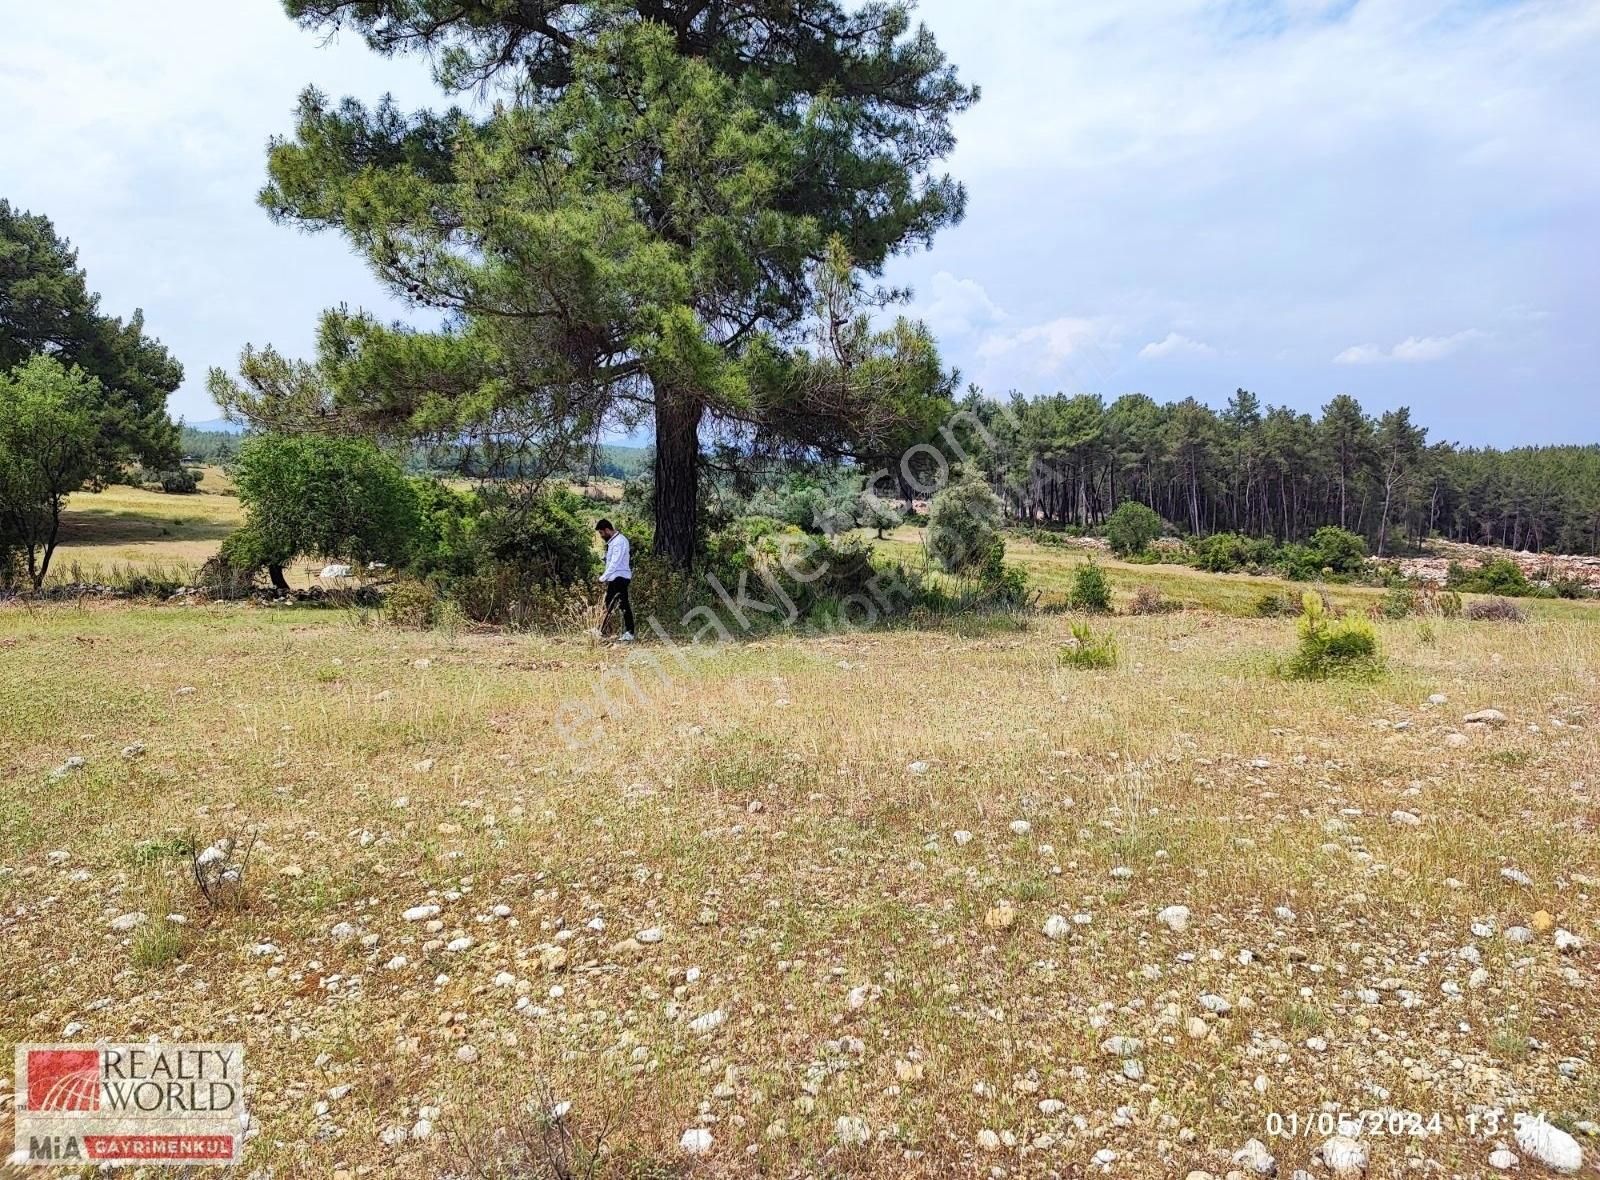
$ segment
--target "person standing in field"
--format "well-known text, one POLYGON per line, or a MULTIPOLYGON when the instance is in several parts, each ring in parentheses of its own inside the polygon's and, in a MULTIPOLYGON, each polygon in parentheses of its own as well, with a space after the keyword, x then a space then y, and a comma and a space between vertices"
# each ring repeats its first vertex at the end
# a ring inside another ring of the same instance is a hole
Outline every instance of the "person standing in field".
POLYGON ((635 622, 629 595, 631 579, 630 545, 626 537, 617 530, 608 519, 601 518, 595 526, 605 545, 605 563, 601 578, 605 587, 604 614, 599 630, 602 635, 614 611, 620 608, 623 624, 620 640, 625 643, 635 642, 634 630, 635 622))

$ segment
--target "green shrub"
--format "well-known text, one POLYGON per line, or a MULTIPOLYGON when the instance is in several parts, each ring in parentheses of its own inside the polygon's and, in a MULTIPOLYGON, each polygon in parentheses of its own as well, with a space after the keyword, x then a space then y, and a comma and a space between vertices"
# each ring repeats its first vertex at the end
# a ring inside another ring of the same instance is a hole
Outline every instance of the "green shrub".
POLYGON ((991 545, 979 570, 978 578, 983 598, 998 605, 1011 606, 1021 605, 1027 597, 1028 579, 1026 572, 1017 566, 1007 566, 1004 562, 1005 544, 998 536, 991 545))
POLYGON ((1302 614, 1299 626, 1299 646, 1284 670, 1291 679, 1325 679, 1333 676, 1374 675, 1380 667, 1377 636, 1370 622, 1356 615, 1337 620, 1330 618, 1319 595, 1308 591, 1302 598, 1302 614))
POLYGON ((926 544, 930 556, 947 572, 957 572, 981 564, 998 534, 1003 516, 1003 504, 987 484, 976 480, 969 480, 946 487, 934 496, 930 504, 926 544))
POLYGON ((392 625, 408 629, 422 630, 431 628, 440 616, 440 598, 434 587, 424 582, 407 579, 396 584, 384 596, 383 607, 384 618, 392 625))
POLYGON ((1115 637, 1109 632, 1095 634, 1085 622, 1078 622, 1071 625, 1071 639, 1059 650, 1058 661, 1064 666, 1085 670, 1109 669, 1116 665, 1118 653, 1115 637))
POLYGON ((1218 533, 1192 542, 1190 564, 1206 572, 1223 573, 1262 569, 1271 564, 1275 555, 1275 547, 1270 538, 1253 538, 1239 533, 1218 533))
POLYGON ((1550 587, 1558 598, 1575 600, 1591 597, 1591 590, 1587 582, 1579 578, 1567 576, 1559 576, 1551 580, 1550 587))
POLYGON ((1419 597, 1415 589, 1407 586, 1396 586, 1387 591, 1380 601, 1379 608, 1381 614, 1386 618, 1394 620, 1408 617, 1419 611, 1419 597))
POLYGON ((1335 526, 1325 526, 1313 532, 1308 548, 1321 569, 1338 574, 1349 574, 1358 571, 1365 563, 1367 555, 1366 541, 1357 534, 1335 526))
POLYGON ((1456 561, 1449 564, 1446 584, 1452 589, 1465 592, 1496 595, 1507 597, 1525 597, 1533 594, 1534 588, 1518 564, 1508 558, 1496 558, 1485 562, 1474 570, 1469 570, 1456 561))
POLYGON ((1069 595, 1069 605, 1075 610, 1106 614, 1111 609, 1110 584, 1102 568, 1091 559, 1074 569, 1072 586, 1069 595))
POLYGON ((1460 594, 1452 590, 1434 591, 1431 595, 1432 608, 1442 617, 1448 619, 1454 619, 1460 617, 1463 611, 1463 601, 1460 594))
POLYGON ((1125 501, 1112 512, 1105 525, 1105 537, 1112 551, 1119 556, 1127 557, 1144 553, 1152 542, 1161 535, 1162 523, 1159 516, 1146 505, 1133 501, 1125 501))
POLYGON ((1261 595, 1256 601, 1254 609, 1256 614, 1261 617, 1283 617, 1297 613, 1299 609, 1298 604, 1290 595, 1278 592, 1268 592, 1261 595))
POLYGON ((170 494, 193 494, 198 492, 201 473, 193 468, 179 468, 159 472, 155 478, 162 492, 170 494))
POLYGON ((479 521, 486 547, 493 561, 516 572, 531 583, 562 586, 592 582, 602 568, 593 530, 580 514, 584 508, 581 498, 563 487, 534 496, 499 500, 479 521))
POLYGON ((1486 601, 1473 602, 1465 608, 1465 617, 1470 621, 1497 621, 1519 623, 1526 622, 1528 617, 1526 611, 1508 598, 1492 598, 1486 601))

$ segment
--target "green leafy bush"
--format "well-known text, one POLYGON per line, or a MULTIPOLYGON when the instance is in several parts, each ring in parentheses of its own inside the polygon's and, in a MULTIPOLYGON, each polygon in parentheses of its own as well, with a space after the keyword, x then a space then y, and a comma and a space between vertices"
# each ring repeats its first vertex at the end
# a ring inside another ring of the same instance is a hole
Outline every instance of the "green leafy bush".
POLYGON ((1003 504, 988 485, 975 479, 948 486, 934 496, 930 504, 926 544, 929 553, 945 572, 956 572, 981 564, 998 535, 1003 515, 1003 504))
POLYGON ((978 578, 983 598, 998 605, 1013 606, 1021 605, 1027 597, 1028 579, 1026 572, 1017 566, 1007 566, 1004 561, 1005 544, 998 536, 991 545, 979 570, 978 578))
POLYGON ((1469 570, 1458 562, 1451 562, 1447 571, 1447 585, 1452 589, 1464 592, 1497 595, 1507 597, 1525 597, 1534 594, 1534 588, 1518 564, 1507 558, 1496 558, 1485 562, 1476 569, 1469 570))
POLYGON ((1294 598, 1287 594, 1276 592, 1268 592, 1261 595, 1256 601, 1254 609, 1256 614, 1261 617, 1284 617, 1298 613, 1299 607, 1294 598))
POLYGON ((1379 610, 1384 617, 1390 619, 1402 619, 1419 612, 1420 600, 1416 590, 1407 586, 1397 586, 1388 590, 1380 601, 1379 610))
POLYGON ((1113 668, 1117 663, 1118 651, 1115 638, 1110 632, 1094 633, 1086 622, 1078 622, 1071 625, 1071 639, 1060 649, 1058 660, 1061 665, 1082 670, 1097 670, 1113 668))
POLYGON ((415 580, 405 580, 394 585, 384 597, 383 612, 385 619, 392 625, 408 629, 423 630, 432 627, 439 618, 441 601, 437 590, 427 583, 415 580))
POLYGON ((1190 564, 1206 572, 1223 573, 1262 569, 1272 564, 1276 549, 1270 538, 1253 538, 1239 533, 1218 533, 1192 542, 1190 564))
POLYGON ((238 568, 267 568, 276 587, 286 587, 281 568, 297 556, 336 557, 363 564, 376 561, 399 566, 409 557, 419 526, 416 492, 396 460, 365 440, 327 436, 262 434, 245 439, 233 470, 234 482, 246 513, 245 536, 236 542, 235 556, 251 558, 253 565, 230 559, 238 568))
POLYGON ((159 472, 156 478, 162 492, 169 494, 193 494, 199 491, 200 471, 190 468, 180 467, 173 469, 159 472))
POLYGON ((1356 615, 1334 620, 1329 616, 1319 594, 1308 592, 1303 596, 1298 648, 1285 667, 1286 674, 1293 679, 1324 679, 1335 676, 1374 675, 1380 668, 1377 635, 1370 622, 1356 615))
POLYGON ((1133 501, 1125 501, 1112 512, 1105 525, 1105 537, 1113 552, 1119 556, 1127 557, 1144 553, 1152 542, 1161 535, 1162 523, 1159 516, 1146 505, 1133 501))
POLYGON ((1102 567, 1091 559, 1074 569, 1072 586, 1069 595, 1069 604, 1072 609, 1096 613, 1105 613, 1111 610, 1110 585, 1102 567))
POLYGON ((1367 555, 1366 541, 1357 534, 1335 526, 1324 526, 1313 533, 1308 548, 1321 569, 1338 574, 1348 574, 1356 572, 1364 565, 1367 555))
POLYGON ((478 522, 488 551, 494 562, 513 571, 533 584, 564 586, 592 582, 602 568, 591 527, 580 514, 584 506, 580 497, 564 487, 528 497, 505 497, 494 503, 478 522))

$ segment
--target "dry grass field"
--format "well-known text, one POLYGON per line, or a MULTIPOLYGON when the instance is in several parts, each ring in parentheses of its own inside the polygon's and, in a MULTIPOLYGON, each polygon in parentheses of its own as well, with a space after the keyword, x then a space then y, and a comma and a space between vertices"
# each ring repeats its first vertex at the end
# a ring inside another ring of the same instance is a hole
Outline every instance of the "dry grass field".
MULTIPOLYGON (((1380 622, 1387 674, 1370 682, 1287 683, 1271 667, 1293 644, 1293 621, 1239 617, 1266 582, 1111 565, 1119 600, 1148 580, 1196 609, 1105 621, 1122 646, 1114 671, 1075 672, 1056 661, 1069 619, 1043 614, 1019 626, 772 638, 683 653, 598 647, 576 639, 397 631, 337 610, 177 606, 0 607, 0 1040, 239 1039, 247 1044, 253 1130, 245 1171, 263 1176, 587 1176, 587 1149, 600 1140, 599 1176, 1223 1176, 1256 1138, 1284 1177, 1313 1163, 1334 1114, 1365 1115, 1368 1175, 1480 1176, 1497 1146, 1518 1153, 1512 1118, 1540 1112, 1595 1154, 1600 1087, 1595 947, 1600 870, 1600 612, 1577 604, 1535 603, 1530 624, 1380 622), (184 844, 256 832, 239 905, 211 909, 196 890, 184 844), (561 738, 574 701, 605 716, 602 741, 574 749, 561 738), (1464 715, 1489 707, 1504 723, 1466 726, 1464 715)), ((1013 547, 1047 589, 1081 555, 1013 547)))

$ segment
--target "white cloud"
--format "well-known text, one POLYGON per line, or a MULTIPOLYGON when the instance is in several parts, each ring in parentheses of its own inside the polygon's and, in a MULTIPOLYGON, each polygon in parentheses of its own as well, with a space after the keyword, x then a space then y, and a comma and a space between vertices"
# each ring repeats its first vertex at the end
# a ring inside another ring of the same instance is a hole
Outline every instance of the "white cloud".
POLYGON ((1158 360, 1176 356, 1213 356, 1216 351, 1212 346, 1206 343, 1172 331, 1162 341, 1147 343, 1139 352, 1139 358, 1145 360, 1158 360))
POLYGON ((1371 344, 1356 345, 1342 351, 1333 358, 1335 364, 1362 365, 1392 362, 1409 363, 1426 363, 1446 358, 1469 344, 1486 337, 1487 333, 1475 329, 1467 329, 1448 336, 1408 337, 1387 351, 1371 344))
POLYGON ((1107 317, 1061 317, 1008 333, 989 333, 976 348, 977 356, 985 362, 1005 362, 1007 369, 1025 372, 1035 378, 1065 378, 1085 389, 1096 388, 1117 367, 1110 354, 1117 348, 1115 325, 1107 317))
POLYGON ((1007 314, 992 300, 983 286, 972 279, 962 279, 942 269, 927 283, 931 296, 925 303, 919 298, 912 309, 937 335, 967 335, 981 327, 1001 322, 1007 314))

